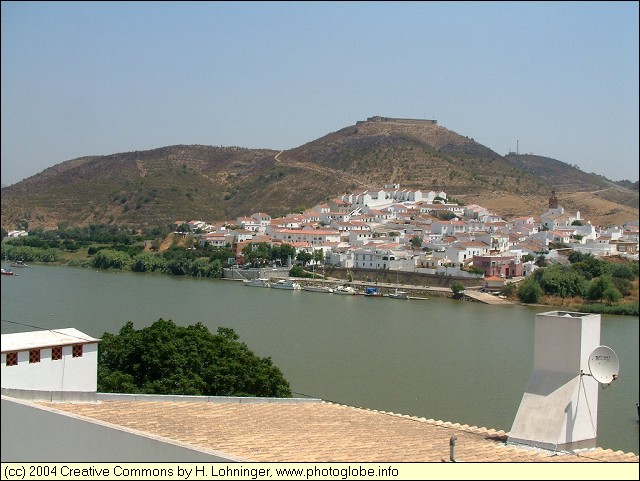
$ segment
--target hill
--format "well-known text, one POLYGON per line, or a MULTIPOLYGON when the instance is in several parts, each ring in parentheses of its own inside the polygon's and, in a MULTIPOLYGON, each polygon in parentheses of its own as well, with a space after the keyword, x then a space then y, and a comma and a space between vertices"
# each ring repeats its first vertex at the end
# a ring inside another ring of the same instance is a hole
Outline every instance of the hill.
POLYGON ((534 156, 510 155, 504 157, 469 138, 440 126, 435 121, 373 117, 288 151, 195 145, 178 145, 149 150, 79 158, 63 162, 17 184, 2 189, 2 225, 6 230, 26 225, 51 228, 62 222, 78 225, 95 224, 160 225, 179 220, 201 219, 208 221, 231 219, 262 210, 274 216, 304 209, 343 193, 378 188, 387 183, 400 183, 402 187, 426 190, 442 190, 462 202, 480 204, 504 216, 535 215, 545 211, 550 190, 555 189, 562 205, 569 211, 580 210, 583 217, 605 226, 638 218, 638 193, 594 174, 588 174, 557 160, 534 156))

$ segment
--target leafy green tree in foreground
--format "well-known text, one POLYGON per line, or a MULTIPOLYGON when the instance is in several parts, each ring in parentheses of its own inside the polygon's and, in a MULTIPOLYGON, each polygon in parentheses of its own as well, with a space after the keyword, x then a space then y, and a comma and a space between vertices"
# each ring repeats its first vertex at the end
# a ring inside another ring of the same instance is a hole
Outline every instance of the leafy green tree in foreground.
POLYGON ((160 319, 150 326, 136 331, 132 322, 127 322, 116 336, 105 332, 99 345, 98 356, 98 391, 103 392, 198 395, 291 397, 290 386, 279 369, 272 363, 271 358, 259 358, 243 343, 233 329, 220 327, 214 335, 200 322, 187 327, 180 327, 170 320, 160 319))

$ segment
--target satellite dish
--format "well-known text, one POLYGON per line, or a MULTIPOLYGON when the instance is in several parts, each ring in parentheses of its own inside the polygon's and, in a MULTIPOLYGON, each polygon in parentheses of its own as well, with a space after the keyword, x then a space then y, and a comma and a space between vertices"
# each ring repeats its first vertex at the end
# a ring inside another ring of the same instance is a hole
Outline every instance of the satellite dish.
POLYGON ((589 357, 588 364, 591 375, 599 384, 609 384, 616 379, 617 379, 619 370, 619 361, 615 352, 610 348, 606 346, 599 346, 593 350, 589 357))

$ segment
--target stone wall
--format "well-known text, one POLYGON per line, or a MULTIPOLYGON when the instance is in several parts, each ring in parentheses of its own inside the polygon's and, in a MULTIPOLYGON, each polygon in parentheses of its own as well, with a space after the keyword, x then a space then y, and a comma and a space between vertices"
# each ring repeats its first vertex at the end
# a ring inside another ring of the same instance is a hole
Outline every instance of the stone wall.
POLYGON ((419 124, 437 125, 437 120, 429 119, 410 119, 394 118, 378 116, 368 117, 366 121, 373 122, 386 122, 402 124, 414 124, 421 125, 419 124))

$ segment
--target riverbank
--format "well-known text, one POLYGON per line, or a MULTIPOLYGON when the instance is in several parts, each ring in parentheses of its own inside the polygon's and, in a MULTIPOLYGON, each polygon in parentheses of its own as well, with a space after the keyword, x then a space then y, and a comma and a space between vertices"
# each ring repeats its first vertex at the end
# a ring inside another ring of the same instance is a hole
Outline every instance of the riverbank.
MULTIPOLYGON (((192 251, 182 251, 169 256, 147 252, 135 255, 119 250, 92 247, 80 249, 72 252, 53 249, 11 246, 8 240, 2 243, 3 256, 7 253, 10 260, 21 259, 27 262, 42 262, 52 265, 62 265, 103 269, 168 274, 174 276, 214 278, 227 277, 229 272, 252 277, 265 277, 254 272, 267 273, 266 277, 289 277, 289 268, 265 269, 226 269, 220 260, 196 256, 192 251), (89 255, 92 248, 96 254, 89 255)), ((397 271, 369 269, 351 269, 328 266, 324 270, 327 279, 331 279, 337 283, 350 283, 362 289, 366 286, 378 286, 384 295, 393 293, 396 289, 406 291, 410 297, 419 298, 436 297, 454 297, 452 287, 457 284, 465 288, 464 293, 471 291, 471 295, 461 295, 463 300, 488 303, 497 305, 511 303, 526 305, 517 297, 514 283, 510 293, 507 285, 499 292, 506 297, 474 294, 483 287, 483 278, 436 275, 409 271, 397 271)), ((566 298, 550 295, 543 295, 542 300, 533 302, 555 308, 593 313, 637 316, 640 311, 638 304, 638 277, 632 281, 626 280, 625 296, 616 302, 587 302, 586 298, 566 298)), ((306 278, 301 280, 308 283, 306 278)))

